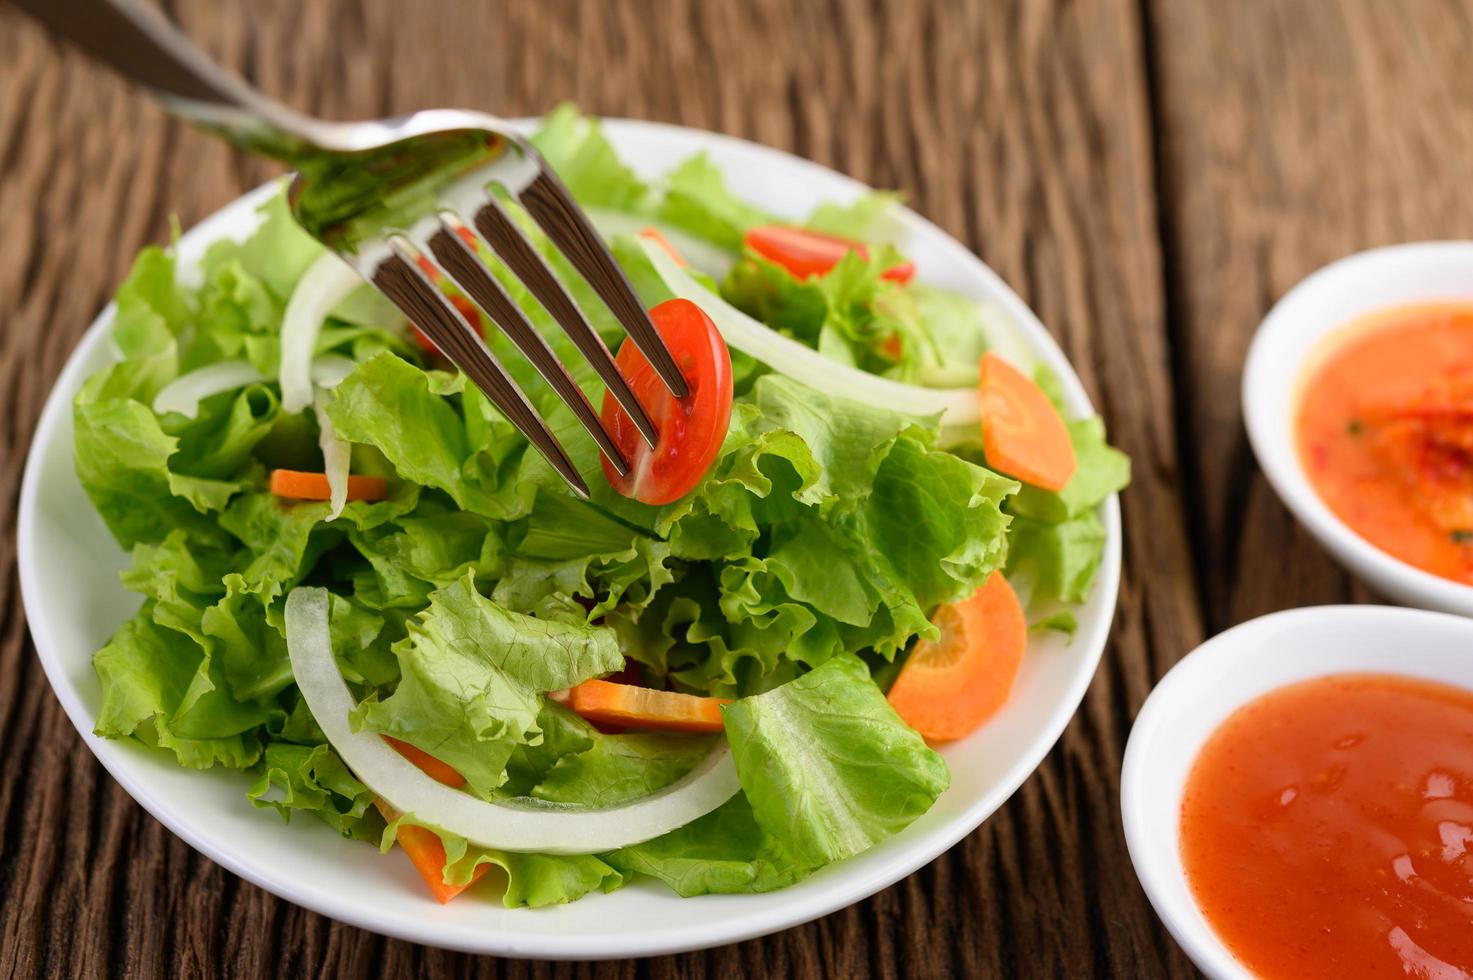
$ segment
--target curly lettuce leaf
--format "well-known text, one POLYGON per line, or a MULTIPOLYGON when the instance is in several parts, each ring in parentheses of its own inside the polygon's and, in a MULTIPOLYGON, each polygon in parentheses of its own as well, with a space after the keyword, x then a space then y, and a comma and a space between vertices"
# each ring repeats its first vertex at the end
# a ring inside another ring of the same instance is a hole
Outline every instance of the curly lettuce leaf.
POLYGON ((374 794, 352 774, 328 744, 305 745, 284 741, 273 741, 266 746, 256 777, 247 794, 254 806, 277 809, 286 823, 294 813, 308 812, 321 819, 343 836, 377 843, 382 837, 384 823, 373 807, 374 794))
POLYGON ((661 881, 684 898, 698 895, 766 892, 788 886, 810 873, 815 867, 800 863, 779 839, 769 834, 758 824, 745 794, 739 793, 721 807, 683 827, 649 841, 601 856, 604 861, 625 875, 644 874, 661 881))
POLYGON ((722 170, 706 154, 700 153, 679 164, 665 176, 665 194, 656 211, 657 216, 672 225, 733 251, 741 249, 743 237, 748 228, 774 221, 772 215, 740 199, 729 190, 722 170))
POLYGON ((542 740, 538 719, 546 694, 622 668, 623 660, 610 629, 533 618, 509 611, 478 593, 471 571, 463 579, 430 595, 428 609, 407 624, 408 638, 394 646, 402 677, 392 694, 382 698, 375 694, 355 709, 354 725, 393 736, 426 751, 462 773, 471 791, 490 799, 507 779, 507 764, 517 746, 542 740))
POLYGON ((766 833, 779 840, 799 865, 814 867, 853 856, 904 829, 929 808, 951 780, 944 761, 893 710, 859 658, 845 653, 800 677, 766 693, 735 702, 725 710, 726 731, 739 777, 757 823, 766 833))

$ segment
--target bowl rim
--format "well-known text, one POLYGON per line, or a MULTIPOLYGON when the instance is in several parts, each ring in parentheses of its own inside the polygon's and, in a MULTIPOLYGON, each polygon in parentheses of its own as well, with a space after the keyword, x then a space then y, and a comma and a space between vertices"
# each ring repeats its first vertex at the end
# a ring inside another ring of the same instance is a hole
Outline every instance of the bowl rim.
MULTIPOLYGON (((855 866, 842 885, 830 882, 795 911, 780 899, 803 884, 763 895, 750 911, 732 918, 717 929, 668 922, 657 943, 644 936, 518 935, 487 928, 471 940, 455 922, 408 922, 385 915, 360 914, 349 904, 328 905, 304 896, 300 886, 263 868, 241 850, 215 848, 145 780, 138 778, 120 746, 92 734, 93 717, 68 677, 38 595, 37 503, 42 481, 40 461, 87 370, 86 354, 103 342, 116 305, 109 303, 89 328, 55 382, 36 427, 21 488, 17 555, 23 600, 36 649, 54 693, 90 750, 130 796, 193 848, 230 871, 277 896, 344 922, 379 933, 448 949, 505 956, 556 959, 596 959, 677 953, 735 942, 802 924, 858 902, 916 871, 971 833, 1015 792, 1051 750, 1076 711, 1107 647, 1117 603, 1121 570, 1122 532, 1118 494, 1110 497, 1099 509, 1106 531, 1106 547, 1091 595, 1102 600, 1100 618, 1074 642, 1088 644, 1067 688, 1060 691, 1037 734, 1006 770, 1006 775, 924 836, 901 847, 840 863, 855 866)), ((1094 412, 1084 387, 1052 335, 995 272, 959 242, 917 213, 903 208, 905 223, 934 237, 936 246, 951 254, 1017 326, 1023 347, 1056 369, 1072 413, 1094 412)), ((855 195, 869 188, 861 182, 784 151, 734 137, 668 124, 604 117, 601 122, 610 134, 637 141, 644 133, 663 139, 693 139, 705 146, 728 146, 814 174, 831 188, 855 195)), ((237 209, 252 209, 276 189, 273 181, 244 194, 194 225, 180 241, 219 238, 237 209)), ((536 125, 534 119, 515 121, 524 126, 536 125)))
MULTIPOLYGON (((1473 272, 1473 241, 1444 240, 1394 244, 1356 252, 1326 264, 1305 277, 1280 298, 1266 314, 1249 344, 1240 390, 1244 423, 1255 457, 1276 494, 1300 522, 1354 574, 1373 579, 1372 586, 1383 585, 1390 598, 1440 610, 1473 615, 1473 586, 1437 576, 1395 557, 1366 540, 1334 513, 1314 488, 1302 466, 1295 439, 1294 416, 1309 359, 1332 343, 1334 335, 1352 324, 1355 319, 1306 325, 1299 310, 1346 278, 1384 274, 1389 266, 1403 267, 1447 257, 1467 262, 1473 272), (1297 359, 1287 399, 1288 414, 1277 412, 1270 402, 1279 385, 1269 379, 1292 340, 1306 332, 1314 337, 1297 359)), ((1363 310, 1358 317, 1411 304, 1407 302, 1387 302, 1363 310)), ((1460 298, 1429 292, 1424 302, 1456 301, 1460 298)), ((1460 299, 1473 303, 1473 291, 1460 299)))
POLYGON ((1138 713, 1127 741, 1121 772, 1120 803, 1127 850, 1140 883, 1162 923, 1199 969, 1211 977, 1250 980, 1253 976, 1215 934, 1187 886, 1185 901, 1176 887, 1186 880, 1179 848, 1179 821, 1173 821, 1170 837, 1163 836, 1147 816, 1168 809, 1179 813, 1185 781, 1161 773, 1161 754, 1168 745, 1189 748, 1194 763, 1202 745, 1235 710, 1267 694, 1299 681, 1350 673, 1378 673, 1432 679, 1473 689, 1473 661, 1469 661, 1463 680, 1450 680, 1425 666, 1441 660, 1438 653, 1416 653, 1408 663, 1407 651, 1392 645, 1381 646, 1374 667, 1361 662, 1356 650, 1339 644, 1304 655, 1314 663, 1301 672, 1290 653, 1287 677, 1266 682, 1248 680, 1238 689, 1214 682, 1225 660, 1244 661, 1271 656, 1282 661, 1281 650, 1264 641, 1280 635, 1308 633, 1329 623, 1369 636, 1431 630, 1461 635, 1458 642, 1473 641, 1473 620, 1454 613, 1395 606, 1362 604, 1297 607, 1249 619, 1204 641, 1176 663, 1156 685, 1138 713), (1179 731, 1188 722, 1181 710, 1184 702, 1191 705, 1193 717, 1210 722, 1199 739, 1179 731))

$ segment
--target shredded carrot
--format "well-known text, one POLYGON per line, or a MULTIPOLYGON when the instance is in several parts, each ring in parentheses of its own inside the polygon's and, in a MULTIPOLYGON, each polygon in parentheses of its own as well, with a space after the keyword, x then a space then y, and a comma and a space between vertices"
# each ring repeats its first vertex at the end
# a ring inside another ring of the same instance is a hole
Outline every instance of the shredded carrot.
POLYGON ((1076 460, 1066 425, 1058 411, 1040 387, 997 355, 988 352, 981 360, 979 371, 980 409, 984 452, 988 465, 999 472, 1047 490, 1060 491, 1074 475, 1076 460))
MULTIPOLYGON (((270 492, 278 497, 301 500, 324 501, 331 499, 331 493, 326 473, 277 469, 272 471, 270 478, 270 492)), ((387 495, 387 482, 381 477, 349 475, 348 480, 347 501, 375 501, 384 499, 387 495)))
POLYGON ((730 699, 706 697, 652 689, 593 678, 566 691, 554 692, 548 696, 564 703, 586 720, 639 729, 693 732, 721 732, 724 727, 721 706, 730 703, 730 699))
POLYGON ((983 586, 967 600, 940 608, 932 620, 942 633, 938 640, 919 640, 887 696, 901 718, 929 740, 940 741, 958 739, 970 733, 999 710, 1009 696, 1027 646, 1027 622, 1016 595, 1000 572, 994 572, 983 586))

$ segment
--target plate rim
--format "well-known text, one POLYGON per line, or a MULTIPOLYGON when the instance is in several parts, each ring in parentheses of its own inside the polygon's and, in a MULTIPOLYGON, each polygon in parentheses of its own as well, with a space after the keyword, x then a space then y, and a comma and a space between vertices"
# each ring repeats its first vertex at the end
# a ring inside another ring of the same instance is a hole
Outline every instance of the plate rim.
MULTIPOLYGON (((1113 494, 1099 507, 1107 538, 1092 594, 1104 600, 1098 635, 1027 749, 1014 759, 1003 777, 930 834, 882 859, 856 865, 866 873, 815 894, 799 909, 758 901, 751 913, 729 918, 722 927, 669 925, 653 941, 648 933, 620 936, 513 934, 493 928, 478 929, 473 942, 457 923, 361 915, 354 906, 313 900, 290 881, 281 880, 236 850, 216 848, 201 837, 141 780, 133 778, 121 745, 92 734, 93 718, 68 678, 36 597, 37 561, 36 516, 41 479, 40 460, 85 373, 87 352, 104 341, 116 304, 110 301, 89 325, 48 393, 27 453, 17 512, 17 565, 27 625, 51 690, 92 754, 133 800, 199 853, 285 901, 373 932, 445 949, 518 958, 601 959, 667 955, 734 943, 804 924, 865 899, 927 865, 973 831, 1014 794, 1052 750, 1082 702, 1110 640, 1118 603, 1123 537, 1118 494, 1113 494)), ((1072 412, 1095 411, 1082 383, 1057 342, 1033 312, 993 269, 948 233, 909 208, 901 208, 905 222, 930 232, 1019 327, 1024 347, 1048 361, 1059 376, 1072 412)), ((745 139, 667 123, 601 117, 605 130, 637 139, 641 132, 774 157, 856 195, 869 189, 864 183, 816 162, 745 139)), ((236 198, 193 225, 184 235, 212 241, 236 210, 260 204, 278 185, 275 179, 236 198)), ((763 901, 793 891, 790 887, 750 898, 763 901)), ((536 124, 533 119, 514 121, 523 126, 536 124)), ((843 863, 864 862, 863 854, 843 863)))

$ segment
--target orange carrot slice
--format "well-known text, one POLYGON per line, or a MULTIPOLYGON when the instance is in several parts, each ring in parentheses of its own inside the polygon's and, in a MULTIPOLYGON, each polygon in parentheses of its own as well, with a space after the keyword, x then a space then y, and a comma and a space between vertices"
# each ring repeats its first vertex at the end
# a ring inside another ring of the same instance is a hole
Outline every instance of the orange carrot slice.
POLYGON ((688 267, 688 263, 684 258, 658 229, 652 226, 643 229, 638 233, 639 237, 649 240, 660 246, 671 258, 678 267, 684 268, 688 267))
POLYGON ((380 736, 402 756, 422 770, 425 774, 451 788, 459 788, 465 785, 466 779, 455 769, 439 759, 411 744, 387 735, 380 736))
POLYGON ((1040 387, 997 355, 990 353, 982 357, 979 369, 980 409, 984 451, 989 467, 1022 481, 1052 491, 1061 490, 1075 473, 1076 463, 1073 447, 1063 419, 1040 387))
POLYGON ((994 572, 984 585, 967 600, 940 608, 932 622, 942 631, 939 640, 919 640, 887 696, 901 718, 929 740, 942 741, 964 737, 993 715, 1007 700, 1027 646, 1027 624, 1020 602, 1001 573, 994 572))
MULTIPOLYGON (((464 885, 451 885, 444 882, 444 870, 446 855, 442 841, 436 833, 423 827, 405 824, 396 829, 396 839, 437 900, 442 904, 447 903, 481 878, 489 869, 490 865, 482 864, 473 871, 471 881, 464 885)), ((375 799, 375 805, 386 821, 391 822, 399 816, 398 812, 380 799, 375 799)))
POLYGON ((730 703, 730 699, 706 697, 652 689, 597 679, 585 681, 567 691, 553 692, 549 696, 564 703, 586 720, 639 729, 691 732, 720 732, 724 728, 721 706, 730 703))
MULTIPOLYGON (((332 497, 326 473, 278 469, 272 471, 270 479, 270 492, 278 497, 301 500, 326 501, 332 497)), ((387 482, 379 477, 349 475, 348 480, 347 501, 359 500, 372 501, 384 499, 387 495, 387 482)))

